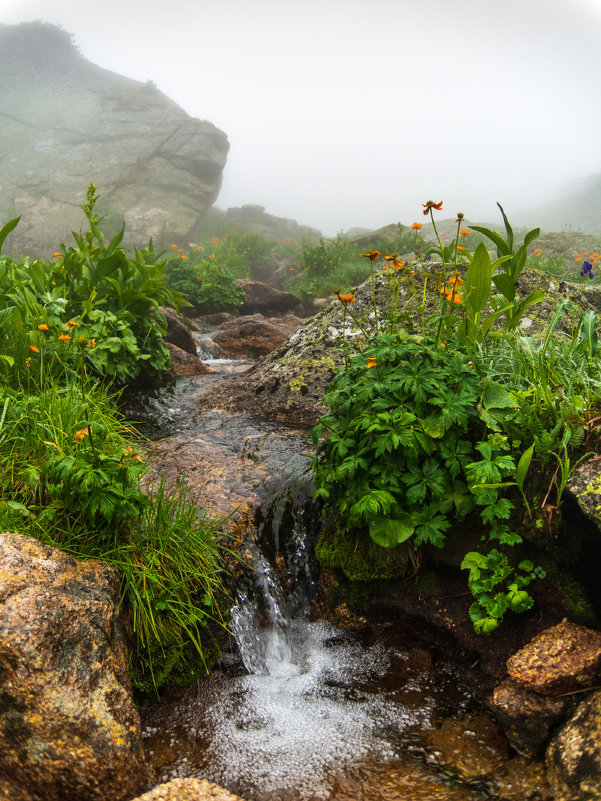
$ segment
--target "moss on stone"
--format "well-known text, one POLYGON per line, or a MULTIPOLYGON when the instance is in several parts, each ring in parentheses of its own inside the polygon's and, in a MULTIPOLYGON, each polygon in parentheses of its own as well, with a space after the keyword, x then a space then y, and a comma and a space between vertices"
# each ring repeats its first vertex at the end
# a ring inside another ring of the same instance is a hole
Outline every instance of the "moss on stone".
POLYGON ((374 543, 366 532, 356 529, 346 530, 342 524, 334 520, 326 524, 316 544, 315 550, 317 559, 322 567, 340 570, 352 582, 363 582, 401 577, 405 575, 408 561, 407 547, 403 544, 392 548, 384 548, 374 543))

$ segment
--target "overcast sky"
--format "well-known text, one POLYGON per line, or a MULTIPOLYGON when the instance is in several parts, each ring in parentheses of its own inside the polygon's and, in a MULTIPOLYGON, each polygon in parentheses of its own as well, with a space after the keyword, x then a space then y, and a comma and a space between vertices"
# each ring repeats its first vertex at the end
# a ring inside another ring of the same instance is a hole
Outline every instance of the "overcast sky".
POLYGON ((218 204, 222 208, 250 203, 263 204, 269 213, 293 218, 331 234, 354 226, 375 227, 398 221, 409 223, 419 218, 420 203, 442 200, 449 217, 462 210, 469 218, 497 220, 495 203, 498 199, 509 213, 558 196, 565 184, 601 172, 601 0, 168 0, 0 0, 0 22, 11 24, 36 19, 58 24, 73 35, 84 56, 99 65, 140 81, 150 80, 194 117, 209 120, 227 133, 231 145, 218 204))

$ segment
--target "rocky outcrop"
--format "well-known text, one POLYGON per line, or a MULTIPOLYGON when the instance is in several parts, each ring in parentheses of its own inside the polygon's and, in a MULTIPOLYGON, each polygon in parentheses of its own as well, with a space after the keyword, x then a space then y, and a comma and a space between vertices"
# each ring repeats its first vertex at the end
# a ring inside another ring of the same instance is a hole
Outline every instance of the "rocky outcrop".
POLYGON ((3 533, 0 537, 0 797, 20 801, 127 801, 147 786, 148 775, 142 751, 140 721, 130 693, 128 659, 116 610, 120 597, 120 581, 114 569, 96 560, 77 561, 60 551, 45 546, 28 537, 3 533))
POLYGON ((134 801, 244 801, 240 797, 232 794, 217 785, 207 781, 193 778, 185 778, 183 779, 175 779, 169 782, 159 785, 152 790, 133 800, 134 801))
MULTIPOLYGON (((293 424, 314 425, 324 410, 322 402, 326 388, 343 358, 345 347, 351 353, 356 351, 361 333, 347 315, 346 321, 342 304, 331 298, 318 314, 249 372, 223 384, 214 392, 206 395, 201 402, 233 411, 244 411, 258 418, 293 424)), ((544 273, 526 271, 519 276, 518 287, 521 296, 525 297, 534 289, 544 289, 547 293, 543 302, 535 307, 530 317, 523 318, 523 328, 529 335, 541 330, 550 319, 558 299, 567 298, 579 306, 582 311, 589 309, 601 310, 601 290, 597 287, 583 287, 561 281, 544 273)), ((369 280, 354 290, 356 301, 351 308, 357 317, 372 316, 364 325, 366 330, 373 328, 372 285, 369 280)), ((428 277, 428 288, 435 286, 439 263, 413 264, 413 268, 420 276, 419 287, 423 286, 422 279, 428 277)), ((381 311, 386 310, 389 273, 380 273, 376 279, 377 302, 381 311)), ((426 315, 438 313, 438 294, 433 289, 426 296, 426 315)), ((412 322, 404 325, 414 332, 421 331, 421 322, 416 302, 413 308, 412 322)), ((573 311, 563 318, 566 330, 570 330, 580 312, 573 311)), ((399 296, 399 309, 408 301, 407 286, 402 284, 399 296)))
POLYGON ((123 215, 126 223, 126 246, 134 242, 145 245, 151 237, 160 247, 170 239, 185 241, 218 194, 228 148, 227 136, 210 123, 192 118, 150 83, 144 84, 102 69, 83 58, 65 31, 47 24, 36 22, 12 26, 0 25, 0 93, 2 100, 0 135, 0 156, 3 167, 0 194, 0 222, 22 215, 22 220, 7 242, 4 251, 49 256, 61 240, 69 238, 71 230, 80 230, 85 222, 80 208, 90 181, 97 185, 107 228, 118 229, 123 215))

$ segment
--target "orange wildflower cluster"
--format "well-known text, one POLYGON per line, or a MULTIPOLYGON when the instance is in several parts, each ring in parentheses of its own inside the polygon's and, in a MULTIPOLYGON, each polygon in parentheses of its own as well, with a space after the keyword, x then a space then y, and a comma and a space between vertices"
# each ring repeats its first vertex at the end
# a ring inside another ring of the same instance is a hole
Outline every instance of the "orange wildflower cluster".
POLYGON ((470 235, 470 231, 467 229, 462 229, 458 232, 463 236, 468 236, 470 235))
POLYGON ((534 256, 539 256, 542 251, 542 249, 540 248, 536 248, 534 251, 534 256))
POLYGON ((65 334, 62 334, 58 336, 58 340, 66 342, 70 341, 71 337, 69 335, 65 334))
POLYGON ((340 301, 345 304, 351 304, 355 302, 356 298, 352 293, 348 293, 350 294, 338 294, 337 296, 340 301))
POLYGON ((419 230, 422 228, 422 224, 418 222, 413 222, 412 226, 410 227, 414 230, 419 230))
POLYGON ((368 259, 372 262, 376 260, 381 256, 381 252, 376 250, 372 250, 367 253, 361 253, 360 256, 368 258, 368 259))
POLYGON ((48 331, 49 329, 49 327, 45 324, 41 324, 37 326, 38 329, 42 331, 48 331))
POLYGON ((445 282, 445 286, 440 291, 445 296, 448 301, 458 304, 462 303, 461 297, 458 293, 463 281, 456 270, 453 276, 445 282))

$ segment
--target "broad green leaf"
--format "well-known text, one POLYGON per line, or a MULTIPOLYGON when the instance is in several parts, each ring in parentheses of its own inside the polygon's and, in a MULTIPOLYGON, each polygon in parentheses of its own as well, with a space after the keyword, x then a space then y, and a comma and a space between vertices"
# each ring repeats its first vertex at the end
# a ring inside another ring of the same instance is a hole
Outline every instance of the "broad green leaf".
POLYGON ((486 410, 497 409, 507 409, 517 407, 516 401, 506 389, 500 384, 490 380, 486 385, 482 400, 483 405, 486 410))
POLYGON ((396 519, 381 517, 372 518, 369 522, 369 532, 372 539, 377 544, 383 547, 388 548, 393 547, 409 539, 415 530, 415 525, 412 516, 406 513, 402 512, 398 514, 396 519))
POLYGON ((425 433, 429 436, 436 439, 443 437, 446 431, 443 415, 441 414, 433 414, 426 418, 422 422, 422 427, 425 433))
POLYGON ((499 255, 507 255, 509 251, 503 237, 496 231, 480 226, 471 225, 470 228, 479 232, 491 239, 497 248, 499 255))
POLYGON ((467 271, 465 281, 462 288, 465 306, 472 312, 472 316, 480 312, 486 304, 490 293, 492 274, 492 268, 490 258, 487 250, 482 242, 477 247, 467 271))
POLYGON ((593 357, 600 349, 597 331, 597 311, 589 309, 582 314, 580 327, 581 333, 588 355, 593 357))
POLYGON ((523 270, 526 263, 527 255, 527 249, 523 244, 516 253, 513 259, 510 267, 512 278, 515 280, 523 270))
POLYGON ((540 236, 540 228, 536 228, 529 231, 526 235, 524 239, 524 245, 527 247, 529 244, 540 236))
POLYGON ((506 246, 508 251, 511 251, 513 248, 513 231, 511 226, 506 215, 502 206, 497 201, 497 205, 501 212, 503 219, 507 235, 506 246))
POLYGON ((7 237, 11 232, 18 224, 21 218, 20 216, 8 222, 0 231, 0 254, 4 242, 7 237))
POLYGON ((534 442, 522 455, 519 460, 516 471, 516 482, 518 487, 523 491, 523 486, 534 452, 534 442))
POLYGON ((515 298, 516 292, 515 283, 512 277, 507 272, 503 272, 492 276, 492 280, 497 288, 507 300, 511 301, 515 298))

